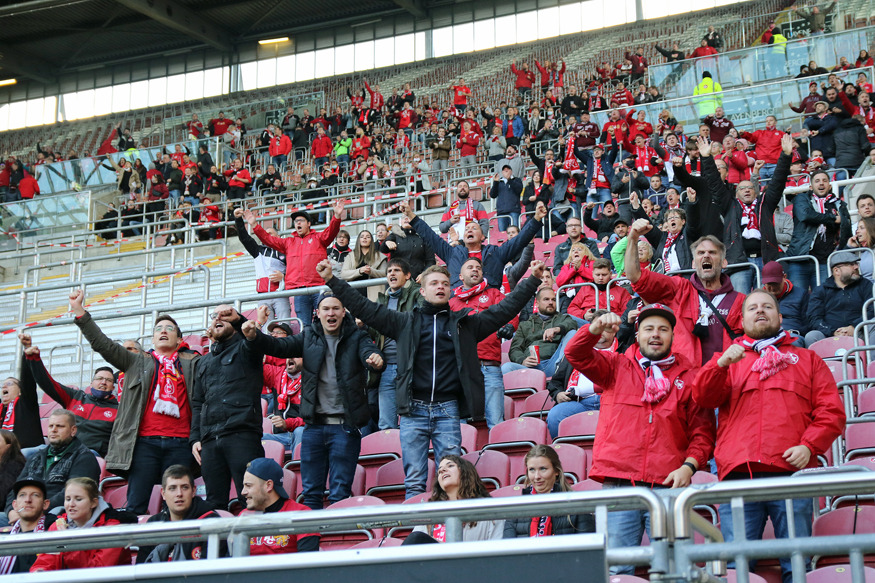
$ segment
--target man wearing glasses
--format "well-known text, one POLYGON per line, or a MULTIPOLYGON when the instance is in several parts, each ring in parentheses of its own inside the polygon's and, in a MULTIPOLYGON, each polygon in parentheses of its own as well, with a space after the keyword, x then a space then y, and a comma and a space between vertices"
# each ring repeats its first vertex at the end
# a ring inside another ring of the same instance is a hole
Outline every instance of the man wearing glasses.
POLYGON ((169 315, 159 315, 153 329, 152 350, 140 353, 131 352, 105 335, 83 307, 84 293, 77 289, 70 296, 70 305, 76 324, 95 352, 99 353, 107 362, 125 373, 125 390, 110 436, 106 461, 108 470, 128 479, 127 510, 145 515, 153 486, 159 483, 164 470, 175 463, 191 467, 193 459, 189 441, 192 416, 190 401, 194 387, 194 370, 200 355, 190 350, 182 341, 182 333, 176 321, 169 315))
POLYGON ((40 357, 40 349, 32 344, 30 335, 20 333, 19 338, 25 350, 25 366, 22 371, 23 376, 30 375, 39 387, 63 408, 70 410, 76 418, 77 436, 88 448, 102 457, 106 457, 112 430, 118 411, 119 403, 113 392, 115 382, 112 369, 108 367, 100 367, 95 370, 90 386, 85 390, 67 387, 57 382, 49 373, 40 357))

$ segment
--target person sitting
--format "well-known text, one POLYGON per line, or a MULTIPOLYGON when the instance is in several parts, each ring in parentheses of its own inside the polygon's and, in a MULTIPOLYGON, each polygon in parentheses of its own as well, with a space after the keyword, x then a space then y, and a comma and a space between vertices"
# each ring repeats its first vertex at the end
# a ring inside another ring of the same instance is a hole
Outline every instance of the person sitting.
MULTIPOLYGON (((560 287, 584 283, 593 282, 593 266, 596 259, 589 247, 582 242, 578 242, 571 245, 567 258, 556 276, 556 284, 560 287)), ((560 295, 560 312, 565 313, 574 298, 583 288, 570 288, 563 291, 560 295)))
POLYGON ((548 376, 552 376, 564 353, 564 347, 577 330, 578 325, 571 316, 556 312, 556 294, 551 287, 540 287, 535 297, 538 313, 521 323, 511 343, 509 354, 510 361, 501 365, 502 374, 528 368, 535 368, 542 371, 548 376))
MULTIPOLYGON (((544 494, 555 492, 566 492, 571 489, 566 481, 559 456, 551 446, 539 444, 532 447, 525 457, 526 475, 523 495, 544 494)), ((503 538, 517 538, 561 535, 594 532, 595 524, 592 515, 569 515, 546 516, 527 518, 509 519, 505 521, 504 534, 503 538)))
MULTIPOLYGON (((866 217, 861 217, 854 228, 854 236, 848 240, 847 245, 849 248, 860 249, 870 249, 875 250, 875 217, 870 216, 866 217)), ((864 252, 859 254, 860 260, 860 274, 865 278, 871 281, 875 281, 875 265, 873 265, 873 253, 864 252)), ((864 196, 870 195, 862 195, 858 201, 864 196)), ((864 200, 864 204, 868 201, 864 200)))
POLYGON ((612 278, 611 261, 607 259, 598 259, 593 264, 593 282, 597 289, 590 286, 585 286, 579 290, 568 309, 568 315, 575 318, 576 323, 580 324, 584 321, 591 321, 593 312, 603 309, 611 311, 621 316, 631 296, 622 286, 615 285, 608 291, 608 285, 612 278))
MULTIPOLYGON (((17 481, 12 487, 13 499, 13 506, 19 517, 12 525, 0 533, 12 535, 24 533, 37 533, 44 532, 53 524, 57 517, 53 514, 47 513, 50 502, 47 496, 45 483, 39 479, 24 478, 17 481)), ((33 555, 8 555, 0 558, 0 576, 15 573, 28 573, 38 556, 33 555)))
MULTIPOLYGON (((563 359, 557 367, 556 372, 547 384, 549 394, 556 404, 550 409, 546 420, 551 439, 555 439, 558 435, 559 423, 566 418, 581 412, 599 410, 601 388, 595 386, 593 382, 585 375, 576 370, 569 364, 567 359, 563 359)), ((604 350, 613 352, 617 351, 617 331, 609 327, 603 331, 600 339, 596 345, 596 350, 604 350)), ((598 310, 592 316, 594 320, 607 313, 607 310, 598 310)))
MULTIPOLYGON (((272 433, 263 433, 262 441, 276 441, 283 444, 287 452, 293 453, 296 446, 302 442, 304 422, 301 416, 300 408, 301 398, 301 372, 303 368, 303 360, 299 358, 283 359, 266 355, 265 359, 279 360, 283 363, 282 372, 276 380, 277 400, 276 413, 268 417, 273 425, 272 433)), ((284 326, 290 329, 288 325, 283 323, 275 326, 284 326)), ((276 328, 272 327, 271 332, 276 328)))
MULTIPOLYGON (((265 513, 309 511, 309 508, 290 499, 283 485, 283 470, 275 460, 266 458, 256 458, 249 463, 244 474, 242 494, 246 501, 247 510, 265 513)), ((319 551, 319 535, 284 535, 282 536, 259 536, 250 538, 250 555, 262 555, 319 551)))
MULTIPOLYGON (((50 527, 48 531, 78 530, 95 527, 118 525, 124 523, 136 523, 136 514, 116 511, 99 494, 97 481, 86 477, 78 477, 67 480, 64 491, 64 511, 50 527)), ((126 547, 111 547, 86 550, 39 554, 30 571, 34 572, 101 567, 131 564, 131 553, 126 547)))
MULTIPOLYGON (((193 475, 189 467, 177 464, 167 468, 163 474, 161 485, 161 495, 164 504, 160 512, 148 518, 147 523, 170 522, 218 517, 212 506, 197 495, 193 475)), ((206 541, 181 541, 176 543, 165 543, 154 546, 140 546, 136 560, 136 564, 200 559, 206 557, 206 541)), ((226 544, 222 541, 219 556, 227 556, 226 544)))
POLYGON ((831 265, 832 277, 826 280, 811 293, 808 306, 808 321, 810 330, 805 336, 806 347, 827 337, 854 336, 854 327, 861 322, 863 305, 873 294, 873 283, 859 275, 859 256, 849 251, 837 252, 832 258, 831 265))
MULTIPOLYGON (((449 454, 441 459, 433 482, 429 502, 485 498, 491 497, 473 464, 467 460, 455 455, 449 454)), ((463 524, 462 541, 470 541, 502 539, 506 520, 496 519, 463 524)), ((447 542, 445 524, 432 525, 415 527, 412 533, 407 537, 402 545, 447 542)))
POLYGON ((0 500, 5 500, 13 488, 25 464, 26 460, 21 449, 20 443, 16 435, 12 431, 5 429, 0 429, 0 451, 2 451, 2 455, 0 455, 0 500))

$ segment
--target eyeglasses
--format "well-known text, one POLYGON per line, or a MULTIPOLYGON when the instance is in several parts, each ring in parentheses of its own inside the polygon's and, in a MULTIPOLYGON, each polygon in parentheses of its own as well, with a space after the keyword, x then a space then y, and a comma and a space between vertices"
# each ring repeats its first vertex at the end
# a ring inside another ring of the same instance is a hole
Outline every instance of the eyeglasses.
POLYGON ((165 325, 163 326, 155 326, 154 328, 154 332, 160 332, 164 331, 169 332, 176 332, 177 330, 176 326, 170 325, 165 325))
POLYGON ((103 382, 109 384, 114 384, 115 380, 113 377, 104 377, 96 376, 91 380, 96 381, 103 382))

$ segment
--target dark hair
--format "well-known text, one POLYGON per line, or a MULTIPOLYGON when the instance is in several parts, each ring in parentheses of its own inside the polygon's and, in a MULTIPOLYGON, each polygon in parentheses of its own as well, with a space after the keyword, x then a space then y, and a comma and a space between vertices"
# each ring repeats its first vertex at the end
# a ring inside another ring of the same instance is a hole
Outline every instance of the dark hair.
MULTIPOLYGON (((544 457, 548 459, 553 467, 557 474, 556 483, 561 491, 570 491, 570 488, 565 479, 565 477, 559 457, 555 450, 549 445, 539 444, 532 447, 526 455, 524 459, 526 468, 529 460, 535 457, 544 457)), ((528 472, 526 472, 526 486, 532 486, 528 477, 528 472)))
POLYGON ((0 459, 0 467, 8 467, 9 462, 17 461, 24 465, 25 459, 21 451, 20 443, 17 437, 12 431, 0 429, 0 437, 10 446, 0 459))
POLYGON ((542 295, 542 292, 549 291, 556 293, 555 292, 551 287, 540 287, 537 291, 535 296, 536 300, 540 300, 542 295))
POLYGON ((161 481, 161 487, 166 488, 168 479, 175 479, 188 478, 189 484, 194 488, 194 475, 188 466, 179 464, 175 464, 168 467, 163 473, 161 481))
POLYGON ((66 417, 72 428, 76 426, 76 419, 74 414, 69 410, 63 408, 59 408, 51 411, 50 417, 62 416, 66 417))
MULTIPOLYGON (((445 460, 451 461, 459 467, 460 472, 459 499, 469 499, 491 497, 480 477, 474 465, 460 456, 449 454, 442 457, 441 462, 445 460)), ((448 496, 439 483, 437 472, 436 473, 433 482, 431 495, 428 501, 443 501, 448 500, 448 496)))
POLYGON ((602 258, 599 258, 594 261, 592 268, 593 270, 598 269, 605 269, 612 270, 612 264, 610 260, 602 258))
POLYGON ((95 368, 94 375, 95 375, 99 372, 104 371, 109 372, 113 377, 115 374, 111 367, 104 366, 96 369, 95 368))
POLYGON ((404 274, 409 275, 411 274, 411 268, 409 263, 405 259, 401 258, 393 258, 388 261, 387 265, 387 269, 393 266, 396 266, 400 268, 404 274))
POLYGON ((162 314, 157 316, 155 320, 154 326, 157 326, 160 322, 164 321, 168 321, 176 327, 177 333, 179 338, 183 337, 182 331, 175 319, 168 314, 162 314))
POLYGON ((474 261, 481 265, 482 268, 483 264, 483 263, 481 259, 475 256, 470 256, 463 261, 463 265, 466 263, 470 261, 474 261))
POLYGON ((859 205, 860 201, 866 199, 871 200, 875 203, 875 196, 874 198, 871 194, 865 193, 860 195, 859 195, 856 200, 856 206, 859 207, 859 205))
POLYGON ((678 216, 682 220, 686 221, 687 217, 686 212, 681 208, 676 208, 674 209, 670 209, 666 210, 665 215, 667 218, 669 214, 674 214, 678 216))
POLYGON ((337 237, 344 236, 349 240, 351 239, 349 232, 343 229, 341 229, 338 233, 335 238, 336 239, 337 237))

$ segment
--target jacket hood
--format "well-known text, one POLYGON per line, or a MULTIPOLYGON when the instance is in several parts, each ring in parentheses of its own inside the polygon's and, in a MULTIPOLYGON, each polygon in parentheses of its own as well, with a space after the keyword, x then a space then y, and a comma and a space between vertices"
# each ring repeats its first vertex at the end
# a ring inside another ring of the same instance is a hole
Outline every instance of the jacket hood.
POLYGON ((721 285, 718 289, 712 292, 707 290, 699 279, 697 274, 693 274, 690 281, 697 290, 701 291, 705 291, 713 295, 725 294, 730 292, 734 289, 732 286, 731 281, 728 275, 721 273, 720 279, 721 285))

